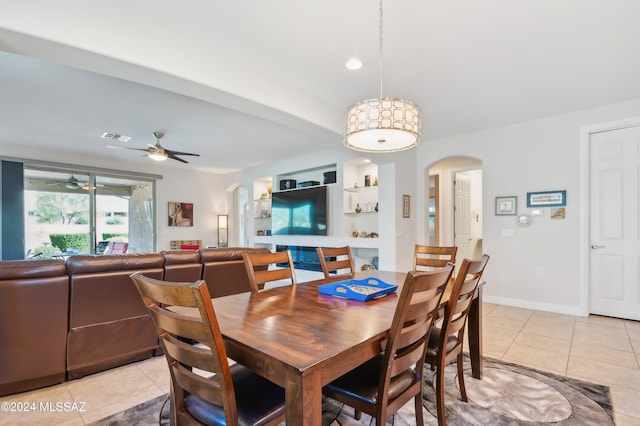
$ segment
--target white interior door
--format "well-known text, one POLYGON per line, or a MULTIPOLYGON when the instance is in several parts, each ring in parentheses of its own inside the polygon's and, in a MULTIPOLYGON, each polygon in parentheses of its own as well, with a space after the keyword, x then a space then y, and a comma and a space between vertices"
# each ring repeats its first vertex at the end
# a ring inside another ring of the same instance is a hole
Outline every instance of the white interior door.
POLYGON ((469 177, 464 173, 456 173, 455 182, 454 211, 454 243, 458 248, 456 259, 456 265, 460 265, 463 258, 472 258, 471 245, 471 181, 469 177))
POLYGON ((590 313, 640 320, 639 262, 640 252, 640 202, 639 192, 640 164, 640 126, 592 134, 590 138, 590 173, 591 177, 590 200, 591 233, 590 280, 590 313))

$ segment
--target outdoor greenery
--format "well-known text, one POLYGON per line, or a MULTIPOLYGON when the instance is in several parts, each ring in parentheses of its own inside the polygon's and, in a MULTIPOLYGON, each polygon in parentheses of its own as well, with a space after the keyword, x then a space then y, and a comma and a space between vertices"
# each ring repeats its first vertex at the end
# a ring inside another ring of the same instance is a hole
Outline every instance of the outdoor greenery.
POLYGON ((69 250, 76 249, 82 252, 88 252, 90 247, 89 242, 89 234, 51 234, 49 235, 52 245, 58 247, 61 252, 66 252, 69 250))
POLYGON ((102 233, 102 241, 109 241, 120 242, 122 241, 127 242, 128 240, 128 233, 102 233))
POLYGON ((29 252, 29 258, 35 258, 46 257, 45 254, 60 252, 60 249, 57 247, 52 245, 49 245, 45 246, 41 246, 36 248, 29 252))
POLYGON ((61 221, 64 224, 88 224, 89 200, 86 195, 82 195, 68 194, 56 192, 40 192, 36 201, 36 213, 38 217, 38 222, 53 224, 61 221))
POLYGON ((115 218, 108 219, 106 222, 106 224, 111 225, 119 225, 124 224, 124 220, 122 218, 118 217, 113 217, 115 218))

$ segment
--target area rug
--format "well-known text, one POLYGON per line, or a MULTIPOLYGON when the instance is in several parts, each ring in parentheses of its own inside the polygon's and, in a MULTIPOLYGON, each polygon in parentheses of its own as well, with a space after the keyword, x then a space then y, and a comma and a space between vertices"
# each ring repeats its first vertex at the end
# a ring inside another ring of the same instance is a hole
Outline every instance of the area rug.
MULTIPOLYGON (((447 423, 452 426, 517 425, 601 426, 614 424, 612 403, 608 387, 568 378, 512 364, 485 358, 483 380, 476 380, 471 377, 470 364, 465 361, 465 381, 469 402, 462 402, 457 384, 455 364, 447 367, 445 375, 447 423)), ((165 395, 91 424, 96 426, 117 425, 169 425, 169 403, 165 395)), ((363 414, 359 422, 353 418, 353 409, 328 398, 323 399, 323 425, 338 426, 367 425, 376 423, 368 416, 363 414)), ((423 414, 425 425, 437 425, 437 416, 433 381, 434 373, 427 367, 425 371, 425 380, 423 404, 423 414)), ((412 401, 386 422, 397 426, 416 425, 412 401)))

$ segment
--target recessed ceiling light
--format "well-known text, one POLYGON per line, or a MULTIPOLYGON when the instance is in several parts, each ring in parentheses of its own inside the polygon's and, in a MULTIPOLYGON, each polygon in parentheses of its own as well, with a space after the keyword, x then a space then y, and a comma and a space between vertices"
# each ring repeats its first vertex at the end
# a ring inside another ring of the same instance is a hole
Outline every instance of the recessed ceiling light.
POLYGON ((361 60, 357 58, 352 58, 347 61, 345 65, 347 69, 352 70, 357 70, 362 68, 363 64, 361 60))

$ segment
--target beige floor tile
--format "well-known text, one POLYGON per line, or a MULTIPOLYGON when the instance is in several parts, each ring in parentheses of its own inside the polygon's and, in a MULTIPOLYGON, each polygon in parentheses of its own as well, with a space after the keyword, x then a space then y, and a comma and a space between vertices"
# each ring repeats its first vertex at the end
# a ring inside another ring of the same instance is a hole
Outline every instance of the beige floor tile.
POLYGON ((85 377, 68 383, 68 388, 74 400, 86 402, 87 411, 81 414, 83 419, 86 423, 95 421, 161 395, 165 393, 135 365, 126 366, 85 377))
POLYGON ((629 352, 633 351, 625 328, 610 327, 605 325, 595 324, 589 324, 577 322, 575 327, 573 341, 578 343, 582 343, 629 352))
POLYGON ((483 354, 492 358, 501 359, 513 342, 518 333, 518 330, 495 327, 489 327, 483 326, 483 354))
POLYGON ((632 389, 615 385, 610 387, 614 409, 617 413, 621 413, 633 417, 640 418, 640 404, 637 403, 640 401, 640 390, 632 389))
POLYGON ((531 347, 536 349, 551 350, 568 356, 571 348, 571 341, 566 339, 560 339, 532 333, 526 333, 523 331, 517 335, 513 343, 531 347))
POLYGON ((142 361, 136 364, 139 369, 152 381, 161 389, 166 393, 170 392, 170 374, 165 356, 160 356, 148 360, 142 361))
POLYGON ((487 343, 487 339, 491 339, 495 338, 500 339, 507 339, 511 342, 513 341, 520 331, 517 329, 499 327, 493 325, 489 326, 485 324, 483 327, 483 343, 487 343))
POLYGON ((532 321, 550 325, 564 324, 565 323, 575 324, 576 320, 575 316, 557 313, 540 311, 533 311, 533 312, 529 320, 530 322, 532 321))
POLYGON ((638 362, 634 353, 630 352, 615 350, 610 348, 577 342, 574 342, 571 347, 571 356, 576 356, 597 361, 623 366, 629 368, 638 368, 638 362))
POLYGON ((482 307, 482 311, 483 315, 487 315, 493 311, 498 305, 490 303, 483 302, 482 307))
POLYGON ((614 412, 614 414, 615 422, 616 426, 636 426, 640 425, 640 418, 625 415, 625 414, 614 412))
POLYGON ((603 316, 595 315, 591 315, 587 317, 576 317, 576 323, 589 324, 594 324, 612 327, 621 328, 625 328, 625 320, 603 316))
POLYGON ((591 383, 605 386, 609 386, 609 384, 602 380, 596 378, 590 377, 585 377, 574 373, 568 370, 566 376, 567 377, 569 378, 591 383))
POLYGON ((517 321, 528 320, 531 316, 533 312, 532 310, 514 307, 511 307, 502 305, 498 305, 491 313, 490 316, 495 316, 506 319, 516 320, 517 321))
POLYGON ((603 384, 610 386, 622 386, 640 391, 640 371, 636 368, 629 368, 617 365, 575 356, 570 356, 567 371, 567 375, 596 383, 603 384))
POLYGON ((640 323, 637 322, 625 321, 625 326, 627 330, 627 332, 631 340, 635 340, 640 341, 640 323))
POLYGON ((494 328, 509 329, 514 330, 517 332, 521 330, 524 326, 526 322, 526 319, 513 319, 507 318, 497 315, 490 314, 483 317, 483 330, 489 328, 494 328))
POLYGON ((567 366, 568 355, 549 350, 541 349, 532 349, 532 347, 514 343, 509 348, 503 357, 502 360, 561 375, 565 375, 567 366))
POLYGON ((552 338, 560 339, 568 341, 571 341, 574 331, 574 322, 562 322, 555 324, 546 320, 543 321, 531 319, 526 323, 522 329, 522 333, 535 334, 552 338))
POLYGON ((502 358, 512 343, 512 339, 491 338, 493 339, 485 339, 483 345, 483 355, 489 357, 501 360, 502 358))
POLYGON ((74 404, 74 401, 65 384, 50 387, 0 398, 0 402, 5 402, 9 403, 9 411, 3 410, 0 416, 0 424, 31 425, 85 425, 81 415, 81 410, 85 410, 88 408, 79 404, 74 404))

